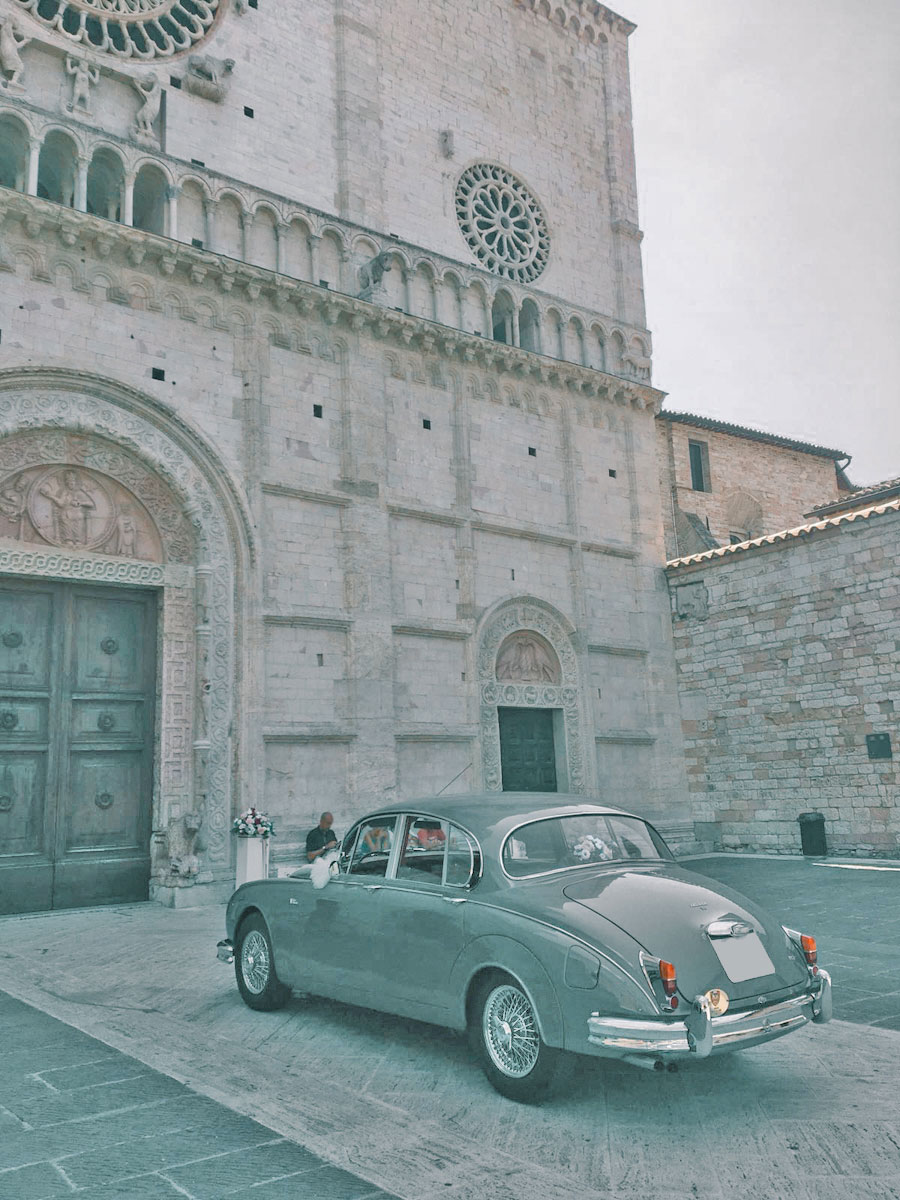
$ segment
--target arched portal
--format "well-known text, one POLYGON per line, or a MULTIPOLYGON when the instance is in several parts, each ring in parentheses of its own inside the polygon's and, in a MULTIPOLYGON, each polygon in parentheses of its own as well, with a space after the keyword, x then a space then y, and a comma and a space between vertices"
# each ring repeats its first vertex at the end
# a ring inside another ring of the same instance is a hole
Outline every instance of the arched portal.
POLYGON ((500 602, 484 616, 478 635, 477 668, 480 688, 483 783, 485 790, 540 790, 584 793, 591 782, 586 777, 578 661, 572 642, 574 626, 552 606, 537 598, 521 597, 500 602))
POLYGON ((123 386, 73 372, 26 370, 0 372, 0 683, 5 690, 6 731, 0 717, 0 856, 0 911, 120 900, 123 872, 134 881, 143 870, 144 892, 170 904, 217 899, 232 887, 231 800, 248 766, 236 680, 245 675, 241 581, 251 566, 252 544, 245 506, 234 483, 198 434, 155 402, 123 386), (76 859, 93 865, 93 891, 72 867, 76 859), (16 845, 16 830, 3 820, 16 810, 27 845, 16 845), (29 651, 32 631, 43 631, 29 651))

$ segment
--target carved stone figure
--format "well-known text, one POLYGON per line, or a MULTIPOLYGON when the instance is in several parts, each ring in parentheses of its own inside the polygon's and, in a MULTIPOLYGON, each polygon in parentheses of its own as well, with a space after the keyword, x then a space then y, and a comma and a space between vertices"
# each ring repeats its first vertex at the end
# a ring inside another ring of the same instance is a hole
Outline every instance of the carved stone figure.
POLYGON ((138 524, 129 509, 123 509, 117 518, 115 544, 114 552, 118 555, 133 558, 139 557, 137 546, 138 524))
POLYGON ((168 827, 167 838, 169 858, 169 869, 171 873, 185 880, 194 877, 199 873, 200 865, 196 850, 197 835, 203 822, 203 818, 200 812, 192 811, 170 821, 168 827))
POLYGON ((541 639, 526 632, 513 634, 502 646, 497 658, 496 675, 498 681, 507 682, 538 682, 558 684, 560 680, 560 668, 552 652, 541 639))
POLYGON ((90 88, 99 82, 100 74, 99 69, 89 64, 86 60, 67 55, 66 60, 66 70, 68 75, 72 76, 72 97, 69 106, 70 111, 74 112, 79 108, 86 113, 90 113, 90 88))
POLYGON ((26 497, 25 490, 17 480, 0 490, 0 512, 8 520, 15 525, 15 538, 21 541, 23 534, 23 524, 26 513, 26 497))
POLYGON ((228 88, 228 77, 234 69, 235 63, 233 59, 219 59, 207 54, 190 55, 187 64, 187 70, 183 78, 183 86, 188 92, 216 102, 222 102, 227 94, 228 88))
POLYGON ((359 268, 360 290, 359 297, 363 299, 369 299, 377 288, 381 287, 384 274, 391 270, 391 253, 383 251, 359 268))
POLYGON ((133 85, 145 100, 136 115, 134 122, 134 133, 140 139, 155 139, 153 125, 159 115, 162 96, 162 88, 158 78, 153 72, 149 72, 141 79, 132 80, 133 85))
POLYGON ((10 16, 0 15, 0 82, 6 88, 19 88, 24 65, 18 51, 32 39, 23 33, 17 23, 10 16), (2 78, 5 74, 8 78, 2 78))
POLYGON ((84 486, 77 471, 68 470, 63 473, 61 483, 58 477, 51 478, 39 486, 39 494, 49 500, 52 507, 52 539, 58 546, 85 547, 90 539, 90 518, 97 506, 92 493, 84 486))

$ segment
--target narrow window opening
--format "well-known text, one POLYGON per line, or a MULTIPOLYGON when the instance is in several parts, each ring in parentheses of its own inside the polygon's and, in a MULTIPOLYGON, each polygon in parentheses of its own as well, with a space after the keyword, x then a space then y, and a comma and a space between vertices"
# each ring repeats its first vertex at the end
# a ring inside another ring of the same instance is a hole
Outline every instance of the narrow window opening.
POLYGON ((535 447, 529 447, 528 452, 529 456, 536 457, 537 452, 535 447))
POLYGON ((190 160, 193 165, 205 167, 205 161, 194 158, 190 160))
POLYGON ((422 422, 423 427, 426 431, 431 429, 431 423, 430 419, 424 418, 422 422))
POLYGON ((244 115, 249 118, 254 118, 254 109, 248 106, 244 106, 243 111, 244 115))
POLYGON ((511 580, 515 581, 515 570, 511 568, 511 580))
POLYGON ((327 289, 330 286, 328 280, 319 279, 319 286, 327 289))
POLYGON ((609 469, 608 474, 610 478, 616 478, 617 476, 617 471, 614 469, 609 469))
POLYGON ((324 653, 317 653, 316 658, 318 667, 324 667, 324 653))
POLYGON ((164 369, 156 367, 151 368, 151 376, 153 380, 160 381, 165 381, 165 373, 164 369))
POLYGON ((180 90, 182 85, 180 78, 172 76, 170 76, 170 86, 176 90, 180 90))
POLYGON ((705 442, 689 441, 689 457, 691 477, 691 486, 693 490, 702 491, 711 491, 709 476, 708 447, 705 442))
POLYGON ((313 404, 313 414, 314 418, 323 418, 323 406, 320 404, 313 404))
POLYGON ((191 245, 195 248, 204 249, 204 244, 202 239, 196 238, 191 238, 191 245))

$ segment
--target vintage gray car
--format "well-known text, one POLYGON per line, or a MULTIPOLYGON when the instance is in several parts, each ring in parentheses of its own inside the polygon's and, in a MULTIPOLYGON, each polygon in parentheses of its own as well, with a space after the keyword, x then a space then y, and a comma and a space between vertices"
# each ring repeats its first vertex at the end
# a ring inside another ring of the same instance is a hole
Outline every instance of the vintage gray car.
POLYGON ((343 839, 326 886, 315 887, 307 868, 294 877, 246 883, 230 897, 219 957, 234 964, 240 994, 252 1009, 283 1007, 294 989, 468 1032, 490 1082, 505 1096, 530 1102, 545 1094, 564 1050, 613 1058, 657 1068, 756 1044, 831 1017, 831 978, 817 965, 815 939, 785 927, 737 893, 678 866, 659 833, 641 818, 576 796, 497 793, 474 796, 425 799, 378 810, 355 824, 343 839))

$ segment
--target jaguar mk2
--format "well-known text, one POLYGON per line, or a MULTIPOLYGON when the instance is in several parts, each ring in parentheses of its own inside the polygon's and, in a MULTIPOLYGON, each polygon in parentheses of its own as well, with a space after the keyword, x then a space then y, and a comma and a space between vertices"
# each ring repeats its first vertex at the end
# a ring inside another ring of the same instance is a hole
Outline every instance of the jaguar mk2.
POLYGON ((758 1044, 831 1017, 831 977, 818 965, 815 938, 790 928, 734 891, 679 866, 655 827, 639 817, 577 796, 497 793, 453 798, 429 798, 377 810, 354 825, 342 841, 325 886, 315 886, 308 867, 291 877, 246 883, 231 896, 218 956, 234 965, 240 995, 252 1009, 280 1009, 297 990, 467 1032, 491 1084, 509 1098, 530 1102, 544 1096, 568 1051, 658 1068, 758 1044))

